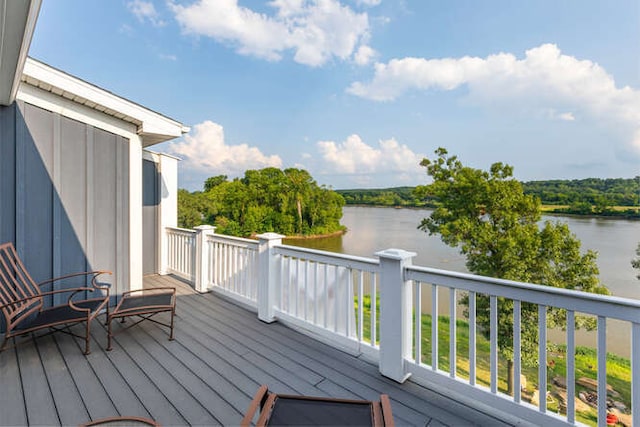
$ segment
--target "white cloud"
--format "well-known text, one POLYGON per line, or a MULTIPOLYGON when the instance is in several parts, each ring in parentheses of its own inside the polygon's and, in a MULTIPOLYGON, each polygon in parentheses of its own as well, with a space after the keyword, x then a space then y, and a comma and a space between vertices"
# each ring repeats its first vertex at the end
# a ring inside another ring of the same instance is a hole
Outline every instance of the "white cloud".
POLYGON ((575 118, 573 114, 574 113, 568 112, 564 113, 562 113, 557 116, 558 118, 559 119, 565 121, 575 121, 575 118))
POLYGON ((197 171, 238 176, 248 169, 257 169, 271 166, 276 167, 282 167, 282 160, 278 155, 266 156, 257 147, 251 147, 246 144, 234 145, 226 145, 223 127, 211 121, 206 121, 194 126, 193 130, 180 141, 169 145, 168 151, 176 156, 181 157, 186 168, 197 171))
POLYGON ((177 56, 172 54, 159 54, 159 58, 163 60, 176 61, 177 61, 177 56))
POLYGON ((454 90, 466 84, 469 99, 483 106, 512 108, 516 104, 519 110, 528 109, 533 111, 557 107, 573 111, 556 117, 563 120, 574 120, 574 111, 606 126, 624 126, 631 136, 640 129, 640 91, 627 86, 620 88, 616 87, 614 79, 600 65, 588 60, 582 60, 562 53, 556 45, 545 44, 527 51, 523 59, 518 59, 513 54, 501 53, 482 58, 470 57, 434 59, 414 58, 393 59, 387 63, 376 63, 373 79, 369 83, 355 82, 346 90, 351 94, 376 101, 392 101, 407 92, 419 90, 454 90))
POLYGON ((378 148, 366 144, 358 134, 350 135, 343 143, 337 143, 333 141, 318 141, 317 146, 323 162, 322 168, 324 173, 348 174, 356 175, 381 174, 389 173, 413 175, 422 173, 419 163, 424 156, 413 152, 408 146, 399 144, 394 138, 378 141, 378 148))
POLYGON ((357 0, 357 3, 362 5, 369 6, 376 6, 380 4, 381 2, 381 0, 357 0))
POLYGON ((358 50, 354 56, 354 61, 359 65, 366 65, 370 63, 372 59, 376 56, 376 51, 368 46, 364 45, 360 46, 358 50))
POLYGON ((320 66, 335 58, 343 60, 353 59, 354 54, 360 47, 365 46, 369 36, 369 22, 367 13, 358 13, 336 0, 273 0, 267 4, 276 10, 272 16, 238 5, 238 0, 199 0, 188 6, 169 3, 184 33, 204 36, 235 46, 239 54, 255 56, 274 61, 280 60, 285 52, 291 51, 295 62, 312 66, 320 66))
POLYGON ((157 12, 153 3, 149 1, 139 0, 133 0, 129 2, 128 1, 127 6, 131 12, 135 15, 140 22, 149 21, 152 25, 157 26, 163 26, 167 24, 162 20, 157 12))

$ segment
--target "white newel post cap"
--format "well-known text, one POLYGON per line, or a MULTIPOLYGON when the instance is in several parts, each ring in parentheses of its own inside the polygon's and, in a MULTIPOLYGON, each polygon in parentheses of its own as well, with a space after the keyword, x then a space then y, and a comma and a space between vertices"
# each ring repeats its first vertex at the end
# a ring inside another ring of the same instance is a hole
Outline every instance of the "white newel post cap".
POLYGON ((379 256, 377 257, 385 258, 402 261, 408 259, 415 257, 418 253, 407 251, 400 249, 392 248, 377 252, 373 255, 379 256))
POLYGON ((284 238, 287 236, 272 232, 265 232, 267 233, 263 233, 256 236, 257 237, 261 240, 275 240, 284 238))
POLYGON ((202 232, 207 231, 215 232, 216 227, 210 225, 204 224, 202 225, 201 225, 194 227, 194 229, 202 232))

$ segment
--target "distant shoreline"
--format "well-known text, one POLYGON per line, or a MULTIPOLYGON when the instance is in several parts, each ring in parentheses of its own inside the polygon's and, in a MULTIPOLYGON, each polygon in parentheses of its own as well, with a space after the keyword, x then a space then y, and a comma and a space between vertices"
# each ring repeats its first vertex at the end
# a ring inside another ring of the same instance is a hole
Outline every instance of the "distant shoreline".
MULTIPOLYGON (((561 209, 565 208, 557 205, 541 205, 541 211, 542 215, 564 216, 570 217, 583 218, 609 219, 612 220, 627 220, 636 221, 640 220, 640 207, 617 206, 613 207, 614 211, 619 211, 622 213, 618 214, 600 215, 591 213, 587 214, 583 214, 574 212, 562 212, 561 209), (636 214, 625 216, 623 212, 625 210, 635 210, 636 214)), ((352 204, 345 204, 345 207, 369 207, 395 209, 411 209, 418 210, 422 209, 426 210, 431 209, 432 211, 436 207, 424 205, 423 206, 409 205, 390 205, 360 204, 354 203, 352 204)))

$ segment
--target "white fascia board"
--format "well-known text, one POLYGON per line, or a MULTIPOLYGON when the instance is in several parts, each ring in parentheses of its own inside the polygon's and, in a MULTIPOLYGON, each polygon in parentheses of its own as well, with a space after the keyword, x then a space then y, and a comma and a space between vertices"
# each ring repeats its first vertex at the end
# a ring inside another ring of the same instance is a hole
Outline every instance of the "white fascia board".
POLYGON ((0 105, 10 105, 15 99, 35 27, 41 4, 41 0, 25 0, 21 1, 9 0, 0 0, 0 105))
POLYGON ((144 146, 150 145, 166 141, 182 136, 189 128, 176 121, 98 87, 31 58, 27 58, 23 73, 30 82, 34 80, 39 83, 62 92, 65 97, 77 97, 80 103, 90 105, 99 111, 109 110, 125 116, 128 120, 139 124, 137 134, 142 138, 144 146))

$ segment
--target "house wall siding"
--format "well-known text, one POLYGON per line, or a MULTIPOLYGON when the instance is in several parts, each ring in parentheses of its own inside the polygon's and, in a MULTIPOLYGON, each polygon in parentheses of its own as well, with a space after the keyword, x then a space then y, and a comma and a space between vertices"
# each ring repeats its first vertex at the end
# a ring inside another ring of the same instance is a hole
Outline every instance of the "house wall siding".
MULTIPOLYGON (((12 241, 36 281, 74 272, 99 269, 113 271, 114 275, 107 280, 112 284, 112 295, 128 290, 129 267, 129 203, 129 139, 18 100, 12 106, 0 108, 0 241, 12 241)), ((73 286, 78 282, 60 285, 73 286)))

